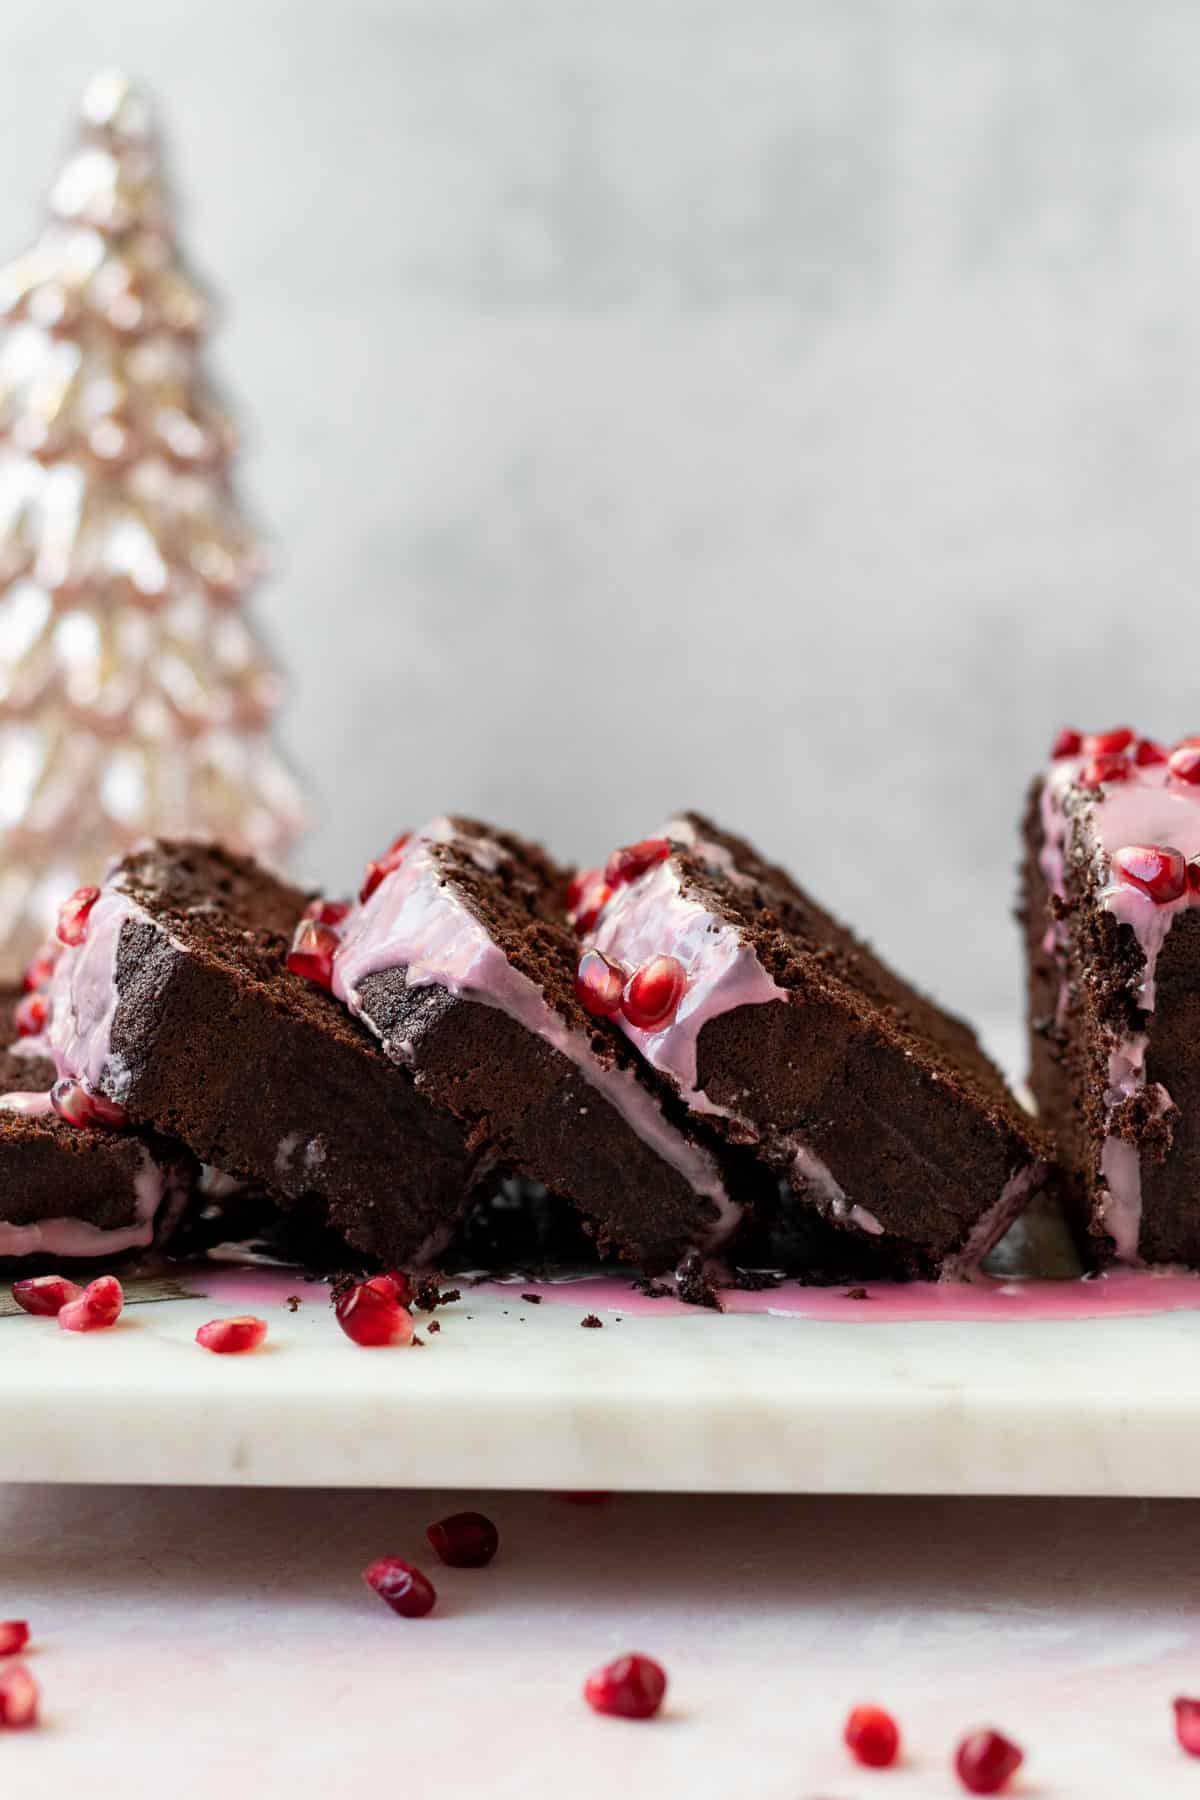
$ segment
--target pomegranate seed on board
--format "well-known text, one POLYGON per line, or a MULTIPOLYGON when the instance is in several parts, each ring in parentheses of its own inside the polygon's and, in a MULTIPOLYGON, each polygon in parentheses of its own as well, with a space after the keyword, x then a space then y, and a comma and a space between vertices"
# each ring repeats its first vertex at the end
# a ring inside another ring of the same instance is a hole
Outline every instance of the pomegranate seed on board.
POLYGON ((335 1315, 344 1333, 361 1347, 405 1346, 411 1343, 415 1331, 411 1315, 397 1298, 389 1276, 376 1276, 351 1287, 336 1300, 335 1315))
POLYGON ((869 1767, 889 1767, 897 1760, 900 1743, 899 1729, 891 1715, 879 1707, 867 1705, 855 1707, 848 1716, 843 1733, 845 1743, 858 1762, 869 1767))
POLYGON ((24 1664, 16 1664, 0 1672, 0 1729, 27 1729, 37 1724, 40 1694, 36 1683, 24 1664))
POLYGON ((666 1673, 656 1661, 639 1653, 620 1657, 588 1677, 584 1687, 584 1696, 590 1706, 599 1713, 633 1719, 646 1719, 654 1716, 661 1706, 667 1687, 666 1673))
POLYGON ((48 1020, 50 1012, 49 1000, 41 992, 29 992, 17 1005, 14 1016, 18 1036, 23 1037, 37 1036, 43 1031, 48 1020))
POLYGON ((78 1285, 62 1276, 52 1274, 19 1280, 12 1285, 12 1297, 24 1311, 35 1316, 56 1316, 65 1304, 79 1299, 83 1291, 78 1285))
POLYGON ((428 1526, 425 1534, 442 1563, 455 1568, 480 1568, 491 1562, 498 1548, 499 1540, 496 1525, 484 1515, 473 1511, 465 1511, 447 1517, 428 1526))
POLYGON ((339 939, 332 927, 309 918, 303 918, 297 926, 286 959, 286 966, 293 974, 327 990, 332 986, 334 955, 339 946, 339 939))
POLYGON ((1177 1697, 1173 1702, 1176 1736, 1181 1747, 1189 1756, 1200 1757, 1200 1699, 1177 1697))
POLYGON ((664 1027, 673 1017, 686 991, 686 974, 681 963, 673 957, 661 955, 651 958, 638 969, 628 982, 622 998, 622 1009, 627 1020, 637 1028, 652 1031, 664 1027))
POLYGON ((1144 767, 1166 764, 1169 754, 1166 748, 1149 738, 1140 738, 1137 743, 1134 753, 1134 761, 1137 766, 1144 767))
POLYGON ((329 900, 319 897, 309 903, 304 912, 303 917, 334 928, 343 922, 350 910, 350 902, 329 900))
POLYGON ((1106 783, 1126 782, 1131 778, 1131 766, 1123 756, 1113 754, 1095 755, 1081 770, 1079 778, 1084 785, 1098 787, 1106 783))
POLYGON ((577 966, 574 982, 574 989, 577 999, 586 1011, 596 1016, 615 1017, 621 1010, 626 978, 624 970, 595 949, 588 949, 582 955, 577 966))
POLYGON ((27 1622, 13 1620, 0 1622, 0 1658, 16 1654, 23 1650, 29 1642, 30 1630, 27 1622))
POLYGON ((961 1742, 955 1755, 955 1767, 961 1784, 972 1794, 991 1795, 1002 1791, 1024 1760, 1024 1753, 1016 1745, 994 1730, 986 1729, 972 1733, 961 1742))
POLYGON ((374 1561, 364 1572, 364 1580, 394 1612, 403 1617, 416 1618, 426 1616, 436 1604, 436 1590, 421 1570, 399 1558, 386 1557, 374 1561))
POLYGON ((1176 748, 1171 754, 1168 760, 1168 770, 1172 778, 1190 785, 1200 784, 1200 745, 1176 748))
POLYGON ((1160 904, 1169 903, 1181 897, 1186 889, 1188 880, 1186 862, 1181 852, 1168 846, 1129 845, 1116 850, 1111 856, 1111 866, 1118 879, 1139 889, 1160 904))
POLYGON ((22 986, 26 992, 35 992, 46 984, 52 975, 57 961, 57 950, 48 950, 39 955, 29 964, 24 973, 22 986))
POLYGON ((117 1321, 124 1305, 124 1294, 119 1282, 114 1276, 102 1276, 88 1284, 79 1298, 64 1304, 57 1314, 59 1326, 63 1329, 74 1332, 88 1332, 112 1327, 117 1321))
POLYGON ((248 1315, 221 1320, 215 1320, 201 1326, 196 1333, 196 1342, 207 1350, 219 1354, 239 1354, 257 1349, 266 1337, 268 1328, 265 1320, 248 1315))
POLYGON ((1078 754, 1082 750, 1083 738, 1081 733, 1071 728, 1062 728, 1054 740, 1051 750, 1051 759, 1054 760, 1078 754))
POLYGON ((1136 735, 1131 728, 1122 727, 1099 733, 1085 734, 1082 744, 1083 751, 1090 755, 1121 752, 1127 749, 1134 741, 1136 735))
POLYGON ((671 845, 665 837, 644 840, 615 850, 608 859, 604 871, 604 878, 611 887, 633 881, 652 867, 665 860, 670 855, 671 845))
POLYGON ((59 908, 57 919, 57 937, 64 946, 78 946, 85 941, 88 917, 100 895, 100 889, 95 886, 84 886, 76 890, 59 908))

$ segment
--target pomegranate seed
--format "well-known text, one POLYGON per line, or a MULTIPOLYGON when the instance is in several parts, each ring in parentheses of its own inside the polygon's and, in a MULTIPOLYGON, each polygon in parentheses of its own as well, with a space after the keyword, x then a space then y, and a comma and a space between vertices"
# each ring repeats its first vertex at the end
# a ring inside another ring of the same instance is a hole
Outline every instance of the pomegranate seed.
POLYGON ((62 1077, 51 1091, 51 1103, 55 1112, 67 1123, 77 1128, 89 1128, 119 1130, 127 1124, 127 1113, 124 1107, 70 1077, 62 1077))
POLYGON ((588 1677, 584 1687, 584 1696, 590 1706, 599 1713, 634 1719, 648 1719, 658 1712, 666 1692, 667 1678, 661 1666, 651 1658, 637 1653, 620 1657, 588 1677))
POLYGON ((486 1516, 474 1511, 466 1511, 447 1517, 428 1526, 426 1536, 440 1560, 448 1566, 460 1568, 480 1568, 490 1563, 498 1548, 499 1540, 497 1528, 486 1516))
POLYGON ((50 1009, 49 1002, 41 992, 30 992, 24 996, 15 1009, 15 1024, 19 1037, 39 1036, 44 1029, 49 1017, 50 1009))
POLYGON ((0 1673, 0 1729, 23 1729, 33 1727, 37 1722, 40 1694, 36 1683, 24 1665, 17 1664, 0 1673))
POLYGON ((239 1354, 257 1349, 266 1337, 268 1328, 265 1320, 248 1315, 221 1320, 215 1320, 201 1326, 196 1333, 196 1343, 217 1354, 239 1354))
POLYGON ((406 1271, 393 1269, 376 1276, 373 1280, 388 1286, 397 1302, 404 1307, 410 1306, 413 1298, 413 1285, 406 1271))
POLYGON ((100 889, 95 886, 79 887, 59 909, 57 923, 57 937, 64 946, 77 946, 83 943, 86 933, 88 916, 100 896, 100 889))
POLYGON ((1134 752, 1134 761, 1137 766, 1144 767, 1165 764, 1168 760, 1168 752, 1165 747, 1148 738, 1141 738, 1137 742, 1134 752))
POLYGON ((573 928, 578 935, 587 935, 594 927, 602 910, 611 897, 613 890, 602 878, 595 878, 585 891, 580 906, 572 916, 573 928))
POLYGON ((607 861, 604 871, 604 879, 612 886, 633 881, 669 856, 671 849, 669 841, 663 838, 642 840, 614 851, 607 861))
POLYGON ((404 833, 396 838, 382 857, 368 863, 363 883, 359 893, 359 903, 365 903, 387 875, 400 865, 403 852, 411 837, 412 833, 404 833))
POLYGON ((1200 784, 1200 746, 1186 746, 1173 751, 1168 760, 1169 773, 1173 778, 1191 785, 1200 784))
POLYGON ((566 910, 570 914, 576 913, 591 884, 603 882, 603 872, 598 869, 584 869, 577 872, 568 882, 565 897, 566 910))
POLYGON ((79 1299, 83 1291, 77 1284, 59 1275, 45 1275, 19 1280, 12 1285, 12 1297, 24 1311, 35 1316, 56 1316, 65 1304, 79 1299))
POLYGON ((1111 865, 1119 880, 1139 889, 1160 904, 1172 902, 1184 895, 1188 880, 1185 859, 1180 851, 1168 846, 1131 845, 1119 849, 1112 854, 1111 865))
POLYGON ((341 924, 350 911, 350 902, 334 901, 318 897, 309 903, 304 912, 303 917, 331 927, 341 924))
POLYGON ((650 958, 629 980, 622 997, 622 1009, 627 1020, 637 1028, 652 1031, 662 1028, 672 1019, 686 990, 686 974, 679 960, 669 956, 661 955, 650 958))
POLYGON ((331 988, 332 983, 334 954, 339 946, 338 936, 332 928, 313 919, 305 918, 297 925, 286 961, 287 968, 295 975, 327 990, 331 988))
POLYGON ((856 1706, 848 1715, 843 1734, 845 1743, 858 1762, 869 1767, 889 1767, 896 1761, 899 1752, 900 1736, 898 1727, 890 1714, 877 1706, 856 1706))
POLYGON ((1124 782, 1130 779, 1131 773, 1130 765, 1124 757, 1114 754, 1101 754, 1093 757, 1081 770, 1079 779, 1085 786, 1098 787, 1106 783, 1124 782))
POLYGON ((410 1344, 415 1331, 411 1315, 398 1300, 390 1277, 385 1275, 351 1286, 336 1302, 335 1313, 342 1330, 357 1344, 363 1347, 381 1347, 410 1344))
POLYGON ((574 980, 574 989, 577 999, 586 1011, 596 1016, 615 1017, 621 1010, 626 977, 625 971, 594 948, 584 952, 579 961, 574 980))
POLYGON ((1051 750, 1051 759, 1054 760, 1078 754, 1082 748, 1083 740, 1081 733, 1071 728, 1065 728, 1060 730, 1053 742, 1051 750))
POLYGON ((985 1729, 972 1733, 963 1740, 956 1753, 955 1766, 961 1784, 971 1793, 988 1795, 1000 1792, 1024 1761, 1024 1752, 997 1731, 985 1729))
POLYGON ((23 978, 23 987, 26 992, 34 992, 41 988, 50 980, 57 962, 57 950, 47 950, 34 959, 26 968, 23 978))
POLYGON ((1200 1758, 1200 1699, 1178 1697, 1173 1701, 1176 1735, 1181 1748, 1191 1756, 1200 1758))
POLYGON ((1194 858, 1187 864, 1187 878, 1189 890, 1193 892, 1200 892, 1200 858, 1194 858))
POLYGON ((16 1654, 23 1650, 29 1642, 30 1632, 27 1621, 0 1621, 0 1658, 16 1654))
POLYGON ((102 1276, 88 1284, 79 1298, 65 1303, 57 1314, 59 1327, 72 1332, 88 1332, 112 1327, 117 1321, 124 1305, 124 1294, 119 1282, 114 1276, 102 1276))
POLYGON ((421 1570, 399 1558, 385 1557, 374 1561, 364 1572, 363 1578, 378 1596, 400 1616, 414 1618, 426 1616, 436 1604, 436 1590, 421 1570))
POLYGON ((1136 735, 1132 729, 1123 727, 1099 733, 1085 735, 1081 746, 1084 752, 1090 755, 1095 755, 1125 751, 1134 741, 1136 735))

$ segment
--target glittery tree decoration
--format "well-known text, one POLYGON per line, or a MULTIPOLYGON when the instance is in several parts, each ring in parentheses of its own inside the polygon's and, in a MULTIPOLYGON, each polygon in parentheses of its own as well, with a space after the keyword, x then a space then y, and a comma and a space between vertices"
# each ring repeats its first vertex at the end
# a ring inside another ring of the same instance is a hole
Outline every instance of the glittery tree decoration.
POLYGON ((265 735, 278 698, 278 679, 241 612, 244 594, 261 568, 257 544, 235 503, 227 471, 237 440, 200 366, 211 307, 179 260, 148 104, 123 78, 102 75, 85 92, 79 141, 52 189, 50 221, 32 251, 0 272, 0 976, 9 977, 44 936, 56 904, 80 882, 94 879, 111 855, 149 832, 202 832, 270 858, 281 853, 305 823, 298 791, 265 735))

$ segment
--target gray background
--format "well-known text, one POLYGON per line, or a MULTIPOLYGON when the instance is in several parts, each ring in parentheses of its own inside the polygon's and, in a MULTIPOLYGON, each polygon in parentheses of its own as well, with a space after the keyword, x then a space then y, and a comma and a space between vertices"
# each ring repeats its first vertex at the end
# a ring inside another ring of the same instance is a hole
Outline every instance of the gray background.
POLYGON ((1015 1004, 1011 865, 1022 786, 1056 724, 1135 722, 1167 734, 1200 728, 1192 644, 1198 555, 1200 12, 1193 4, 914 0, 605 0, 341 0, 337 3, 7 0, 0 13, 0 251, 16 253, 32 236, 78 92, 93 69, 115 63, 154 85, 165 113, 192 260, 228 303, 212 362, 250 432, 241 490, 274 539, 275 576, 256 605, 293 678, 283 732, 321 816, 301 860, 335 885, 403 824, 454 806, 545 836, 563 855, 594 858, 690 801, 754 835, 931 989, 976 1014, 1015 1004))

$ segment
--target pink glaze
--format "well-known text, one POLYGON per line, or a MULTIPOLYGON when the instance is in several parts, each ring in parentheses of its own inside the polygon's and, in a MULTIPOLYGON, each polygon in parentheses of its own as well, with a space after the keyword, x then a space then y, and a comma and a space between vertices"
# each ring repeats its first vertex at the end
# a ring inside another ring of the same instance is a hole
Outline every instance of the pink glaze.
POLYGON ((119 999, 116 977, 116 961, 122 929, 127 922, 149 918, 142 908, 120 887, 118 877, 106 885, 89 915, 86 936, 80 945, 61 949, 47 992, 52 1009, 44 1040, 60 1074, 83 1080, 116 1101, 124 1101, 130 1078, 119 1057, 111 1052, 111 1030, 119 999))
MULTIPOLYGON (((716 1248, 734 1229, 742 1211, 728 1196, 715 1160, 670 1124, 655 1098, 630 1070, 605 1067, 597 1058, 585 1033, 573 1029, 547 1001, 541 988, 512 964, 439 863, 434 846, 450 844, 491 872, 506 855, 497 843, 460 836, 449 819, 438 819, 412 835, 398 862, 363 903, 354 906, 340 929, 341 942, 334 958, 333 993, 371 1029, 375 1029, 362 1010, 358 989, 368 975, 404 967, 408 987, 439 985, 456 996, 500 1009, 567 1058, 587 1083, 607 1100, 642 1141, 717 1210, 717 1221, 705 1240, 706 1248, 716 1248)), ((399 1062, 411 1061, 411 1045, 385 1041, 383 1048, 399 1062)))
MULTIPOLYGON (((21 1225, 0 1221, 0 1258, 14 1258, 39 1254, 70 1259, 98 1258, 149 1246, 154 1239, 155 1224, 166 1186, 163 1172, 143 1147, 141 1167, 135 1179, 135 1214, 129 1225, 107 1230, 67 1217, 52 1218, 21 1225)), ((0 1101, 0 1107, 15 1098, 30 1099, 37 1096, 9 1096, 0 1101)), ((7 1110, 24 1110, 7 1106, 7 1110)))
MULTIPOLYGON (((1134 931, 1144 960, 1136 1002, 1148 1014, 1156 1006, 1156 965, 1163 943, 1177 915, 1200 899, 1190 888, 1175 901, 1158 902, 1133 884, 1112 877, 1110 860, 1115 852, 1134 843, 1176 848, 1188 860, 1200 855, 1200 788, 1171 780, 1167 764, 1129 765, 1129 780, 1106 784, 1098 793, 1078 781, 1089 758, 1083 755, 1054 760, 1043 783, 1040 802, 1043 837, 1038 864, 1051 892, 1065 899, 1067 855, 1088 859, 1103 882, 1098 904, 1134 931)), ((1141 1158, 1135 1146, 1110 1131, 1101 1150, 1101 1173, 1107 1192, 1097 1203, 1099 1218, 1113 1240, 1119 1261, 1137 1261, 1142 1209, 1141 1158)), ((1108 1117, 1145 1088, 1146 1032, 1115 1040, 1110 1049, 1108 1117)), ((1065 920, 1050 924, 1043 947, 1057 959, 1060 974, 1057 1016, 1061 1025, 1068 1005, 1067 963, 1068 935, 1065 920)), ((1155 1098, 1160 1116, 1170 1111, 1174 1103, 1158 1083, 1155 1098)))

